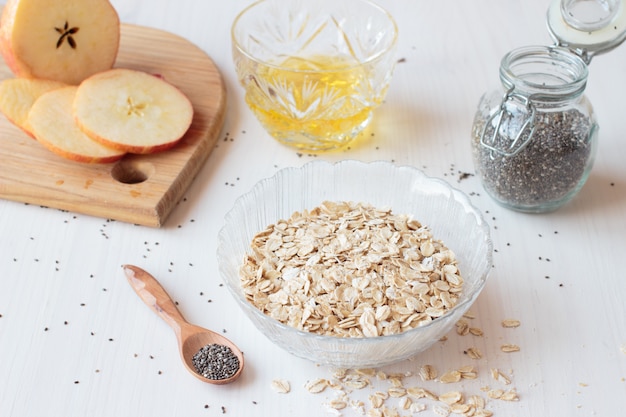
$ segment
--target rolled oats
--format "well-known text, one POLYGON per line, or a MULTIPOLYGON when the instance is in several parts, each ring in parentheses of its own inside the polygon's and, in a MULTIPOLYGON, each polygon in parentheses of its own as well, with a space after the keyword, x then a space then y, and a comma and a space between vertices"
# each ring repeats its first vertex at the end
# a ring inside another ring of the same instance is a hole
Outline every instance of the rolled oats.
POLYGON ((492 368, 491 371, 491 375, 494 380, 504 383, 505 385, 509 385, 511 382, 510 378, 503 374, 500 370, 496 368, 492 368))
POLYGON ((466 335, 470 332, 470 328, 469 324, 466 320, 462 319, 460 319, 456 324, 456 333, 462 336, 466 335))
POLYGON ((407 392, 405 388, 397 387, 390 387, 388 390, 389 396, 392 397, 398 398, 406 396, 407 392))
POLYGON ((320 393, 324 391, 329 385, 329 381, 328 380, 323 378, 322 378, 317 379, 312 381, 309 381, 305 386, 308 392, 313 393, 320 393))
POLYGON ((462 375, 458 370, 455 370, 447 372, 440 377, 439 380, 442 383, 450 383, 459 382, 461 379, 462 375))
POLYGON ((506 319, 501 322, 501 323, 503 327, 508 328, 512 328, 519 327, 520 325, 520 321, 515 319, 506 319))
POLYGON ((428 390, 425 389, 420 387, 410 387, 408 388, 407 389, 407 394, 414 399, 420 399, 425 398, 433 400, 437 400, 438 398, 437 396, 428 390))
POLYGON ((271 386, 274 391, 278 393, 282 393, 284 394, 289 393, 291 389, 290 384, 288 381, 281 379, 275 379, 271 381, 271 386))
POLYGON ((328 404, 329 407, 336 410, 340 410, 345 409, 348 405, 346 401, 342 399, 332 399, 328 404))
POLYGON ((468 398, 467 403, 474 406, 479 409, 481 409, 485 407, 486 403, 484 398, 478 395, 473 395, 468 398))
POLYGON ((427 381, 436 379, 438 375, 437 370, 431 365, 422 365, 424 366, 420 367, 419 374, 420 376, 423 381, 427 381))
POLYGON ((470 347, 465 351, 468 356, 473 359, 480 359, 482 358, 482 354, 480 350, 478 348, 474 347, 470 347))
POLYGON ((461 375, 462 380, 463 379, 475 379, 479 376, 476 370, 473 366, 469 365, 459 368, 458 370, 461 375))
POLYGON ((383 415, 382 411, 378 408, 372 408, 367 411, 367 417, 383 417, 383 415))
POLYGON ((457 267, 456 255, 440 241, 434 239, 430 230, 415 219, 366 204, 349 202, 325 202, 316 208, 293 213, 289 219, 278 221, 253 237, 251 245, 252 253, 247 255, 240 269, 241 285, 248 301, 266 314, 286 324, 301 330, 324 335, 344 337, 371 337, 400 333, 441 317, 457 304, 463 285, 463 278, 457 267))
POLYGON ((443 402, 449 405, 450 405, 462 402, 463 398, 463 395, 458 391, 449 391, 439 396, 439 401, 443 402))
POLYGON ((410 397, 406 396, 405 396, 401 398, 399 402, 399 407, 404 410, 408 410, 410 409, 413 402, 410 397))
POLYGON ((519 401, 519 398, 517 393, 515 389, 510 389, 512 390, 505 391, 500 397, 501 400, 506 401, 519 401))
POLYGON ((418 413, 426 410, 427 406, 425 405, 426 404, 413 402, 410 407, 409 410, 411 413, 418 413))
POLYGON ((482 329, 474 327, 470 327, 469 329, 469 333, 475 336, 479 336, 479 337, 484 335, 482 329))
POLYGON ((450 405, 450 409, 453 414, 456 414, 467 415, 470 410, 471 406, 469 404, 463 403, 455 403, 450 405))
POLYGON ((443 417, 447 417, 450 415, 451 411, 449 407, 437 404, 433 406, 433 410, 436 415, 443 417))
POLYGON ((373 408, 377 409, 382 407, 385 401, 385 399, 381 398, 382 397, 374 394, 370 394, 368 397, 370 404, 373 408))
POLYGON ((368 378, 361 375, 354 375, 356 376, 351 376, 346 378, 343 382, 344 385, 349 388, 354 389, 362 389, 368 386, 370 382, 368 378))
POLYGON ((515 352, 520 351, 520 347, 518 345, 512 344, 505 344, 501 346, 501 350, 508 353, 511 352, 515 352))
POLYGON ((487 396, 490 398, 495 399, 499 399, 503 396, 504 392, 504 390, 500 389, 489 389, 491 390, 487 391, 487 396))

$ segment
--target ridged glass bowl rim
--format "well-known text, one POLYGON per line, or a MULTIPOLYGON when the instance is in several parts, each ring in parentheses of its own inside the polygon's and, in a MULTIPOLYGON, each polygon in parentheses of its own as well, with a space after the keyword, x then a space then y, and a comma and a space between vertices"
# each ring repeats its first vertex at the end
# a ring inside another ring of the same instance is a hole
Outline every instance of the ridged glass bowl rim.
MULTIPOLYGON (((314 73, 335 72, 338 70, 348 70, 370 64, 380 59, 395 48, 398 42, 398 27, 394 18, 386 9, 370 0, 353 0, 356 2, 366 4, 378 10, 385 15, 391 24, 394 33, 392 41, 383 49, 376 54, 372 55, 367 59, 354 64, 326 69, 297 69, 290 68, 289 71, 296 73, 314 73)), ((259 0, 246 7, 237 14, 231 26, 231 40, 233 48, 248 59, 268 67, 278 69, 282 69, 281 65, 258 58, 251 53, 240 43, 236 34, 237 25, 243 16, 255 8, 273 0, 259 0)), ((315 0, 311 0, 305 4, 314 4, 315 0)))
POLYGON ((414 167, 405 165, 397 165, 384 161, 364 162, 353 160, 344 160, 339 162, 315 161, 309 162, 300 167, 290 167, 282 168, 273 175, 263 179, 256 183, 253 188, 236 199, 234 205, 225 215, 224 224, 218 234, 217 256, 220 273, 225 284, 231 294, 239 304, 258 319, 269 324, 274 327, 310 340, 318 340, 324 343, 335 343, 341 345, 359 345, 378 344, 406 338, 415 333, 423 332, 431 327, 440 325, 442 321, 460 310, 466 311, 473 304, 484 288, 492 265, 493 244, 489 227, 481 213, 471 202, 466 194, 441 179, 429 176, 422 171, 414 167), (226 279, 222 261, 223 256, 225 232, 238 205, 249 195, 253 194, 255 190, 262 189, 272 182, 279 176, 286 175, 290 172, 300 171, 308 167, 322 164, 331 165, 336 169, 341 165, 357 164, 363 166, 386 165, 393 169, 410 171, 418 178, 420 177, 437 185, 453 195, 453 199, 463 205, 477 219, 477 225, 482 231, 484 241, 487 246, 485 267, 481 272, 471 293, 466 294, 464 298, 444 315, 423 325, 397 334, 357 338, 328 336, 300 330, 296 328, 285 324, 265 314, 249 302, 244 296, 240 286, 236 288, 226 279))

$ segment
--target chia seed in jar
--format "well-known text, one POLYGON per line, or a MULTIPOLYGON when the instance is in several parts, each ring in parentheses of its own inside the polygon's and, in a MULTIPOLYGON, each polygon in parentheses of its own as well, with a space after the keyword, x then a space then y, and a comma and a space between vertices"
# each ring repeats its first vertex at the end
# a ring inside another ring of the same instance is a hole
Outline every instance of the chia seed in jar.
POLYGON ((591 105, 584 95, 588 70, 585 62, 575 54, 563 48, 555 47, 524 47, 512 51, 503 58, 500 70, 502 88, 484 95, 481 99, 474 120, 472 132, 472 148, 475 167, 485 189, 492 198, 505 207, 524 212, 544 212, 554 210, 566 203, 582 188, 590 172, 594 159, 598 128, 591 105))

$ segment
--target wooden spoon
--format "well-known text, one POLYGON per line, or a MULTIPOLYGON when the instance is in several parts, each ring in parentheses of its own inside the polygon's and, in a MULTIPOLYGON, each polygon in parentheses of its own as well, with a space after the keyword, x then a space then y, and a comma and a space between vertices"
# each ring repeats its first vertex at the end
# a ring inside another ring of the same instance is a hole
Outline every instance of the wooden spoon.
POLYGON ((244 365, 243 354, 238 347, 225 337, 220 334, 189 323, 183 317, 173 301, 155 278, 143 269, 132 265, 122 265, 129 282, 139 297, 173 329, 177 337, 180 353, 184 364, 188 371, 204 382, 221 385, 232 382, 240 376, 244 365), (237 358, 239 362, 238 368, 233 374, 221 379, 219 378, 213 379, 203 376, 196 370, 193 360, 194 355, 207 345, 219 345, 228 347, 237 358))

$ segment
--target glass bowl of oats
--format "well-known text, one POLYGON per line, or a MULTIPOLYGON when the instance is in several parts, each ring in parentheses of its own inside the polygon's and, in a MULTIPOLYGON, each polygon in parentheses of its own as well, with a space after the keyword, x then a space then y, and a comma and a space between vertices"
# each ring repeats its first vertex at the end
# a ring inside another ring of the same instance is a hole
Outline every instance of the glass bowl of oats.
POLYGON ((291 354, 325 365, 347 368, 377 367, 408 359, 426 349, 446 335, 474 302, 485 285, 492 263, 492 245, 489 226, 465 194, 439 179, 429 177, 416 168, 379 161, 369 163, 346 160, 335 163, 315 161, 296 168, 281 169, 274 176, 260 181, 248 192, 237 199, 218 235, 217 257, 222 278, 243 312, 266 337, 291 354))

